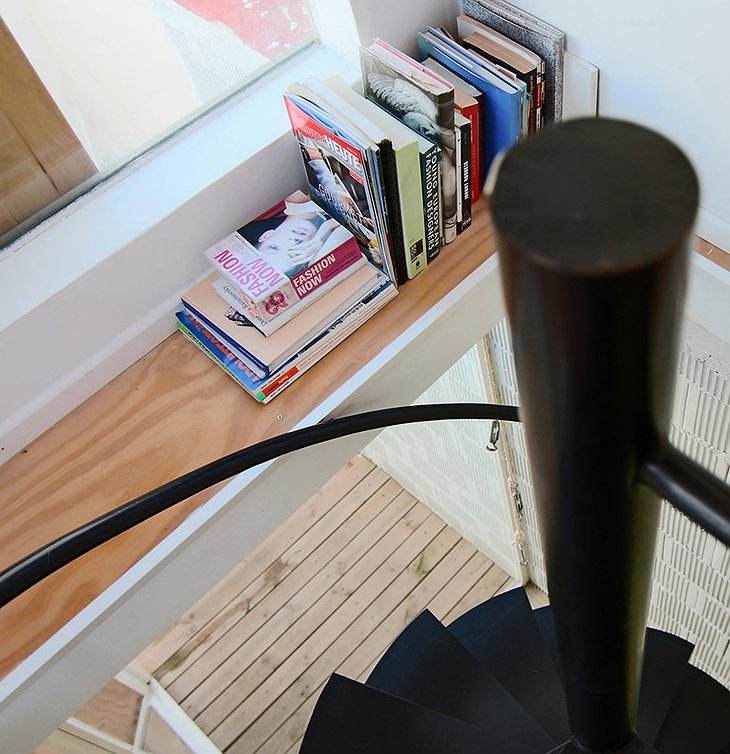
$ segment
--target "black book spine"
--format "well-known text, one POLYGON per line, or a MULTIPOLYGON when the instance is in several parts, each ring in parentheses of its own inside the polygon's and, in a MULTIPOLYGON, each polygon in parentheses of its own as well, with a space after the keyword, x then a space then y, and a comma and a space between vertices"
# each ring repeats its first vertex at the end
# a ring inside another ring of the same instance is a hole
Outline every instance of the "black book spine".
POLYGON ((395 268, 398 286, 408 281, 406 262, 406 255, 407 251, 404 246, 402 217, 399 198, 399 190, 397 176, 396 157, 390 140, 382 140, 379 145, 385 193, 385 201, 388 218, 389 238, 391 242, 392 256, 395 268))
POLYGON ((472 219, 471 188, 471 123, 468 119, 464 119, 467 121, 459 126, 461 138, 461 165, 460 176, 461 182, 460 189, 462 198, 461 225, 459 232, 463 232, 471 225, 472 219))

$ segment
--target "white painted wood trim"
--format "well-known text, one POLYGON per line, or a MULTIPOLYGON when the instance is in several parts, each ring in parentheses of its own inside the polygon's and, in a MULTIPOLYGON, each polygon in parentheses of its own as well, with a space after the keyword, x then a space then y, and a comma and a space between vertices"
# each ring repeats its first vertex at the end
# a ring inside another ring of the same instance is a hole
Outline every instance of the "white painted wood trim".
POLYGON ((151 679, 149 695, 151 709, 155 710, 177 736, 196 754, 221 754, 221 752, 205 734, 155 679, 151 679))

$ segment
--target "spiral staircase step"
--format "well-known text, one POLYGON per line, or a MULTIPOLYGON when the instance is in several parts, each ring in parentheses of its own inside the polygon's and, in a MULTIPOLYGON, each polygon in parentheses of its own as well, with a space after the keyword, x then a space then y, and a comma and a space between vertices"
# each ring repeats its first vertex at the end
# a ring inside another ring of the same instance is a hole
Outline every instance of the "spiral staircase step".
POLYGON ((529 714, 504 688, 485 667, 478 662, 441 623, 431 612, 425 610, 400 634, 380 660, 367 680, 368 685, 428 708, 433 709, 511 740, 518 744, 544 752, 557 743, 533 719, 529 714))

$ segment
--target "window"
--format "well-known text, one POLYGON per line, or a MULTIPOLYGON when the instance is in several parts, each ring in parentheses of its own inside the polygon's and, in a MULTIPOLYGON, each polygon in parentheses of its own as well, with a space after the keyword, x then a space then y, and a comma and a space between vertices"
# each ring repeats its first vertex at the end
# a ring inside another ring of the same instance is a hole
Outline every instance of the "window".
POLYGON ((105 0, 76 0, 72 3, 50 3, 45 0, 0 0, 0 247, 201 114, 315 41, 308 0, 105 0))

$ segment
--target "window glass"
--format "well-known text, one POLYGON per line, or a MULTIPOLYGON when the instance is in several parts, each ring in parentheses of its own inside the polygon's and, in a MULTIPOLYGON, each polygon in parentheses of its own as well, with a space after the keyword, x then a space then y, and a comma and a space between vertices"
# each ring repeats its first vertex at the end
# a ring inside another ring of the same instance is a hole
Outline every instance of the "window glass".
POLYGON ((0 0, 0 247, 30 226, 227 96, 255 80, 315 40, 307 0, 76 0, 0 0))

